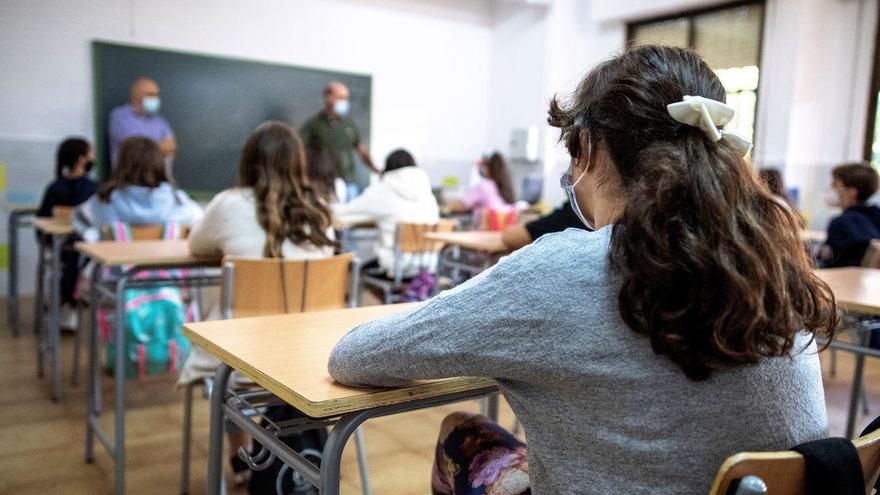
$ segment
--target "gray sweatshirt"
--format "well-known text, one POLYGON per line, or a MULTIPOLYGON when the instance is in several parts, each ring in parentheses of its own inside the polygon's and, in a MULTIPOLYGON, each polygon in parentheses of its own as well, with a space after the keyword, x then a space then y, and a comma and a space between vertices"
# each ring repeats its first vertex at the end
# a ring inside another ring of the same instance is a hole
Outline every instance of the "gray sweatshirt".
POLYGON ((707 493, 718 468, 727 457, 739 451, 781 450, 827 435, 827 420, 818 355, 806 336, 799 337, 793 357, 766 359, 758 365, 716 372, 707 382, 691 382, 669 358, 654 353, 647 338, 633 332, 620 318, 617 301, 621 281, 609 265, 610 226, 592 233, 573 229, 549 235, 501 260, 494 268, 412 310, 361 325, 342 338, 330 356, 329 372, 338 382, 354 385, 396 386, 413 379, 433 379, 460 376, 493 377, 522 424, 527 435, 532 492, 536 494, 589 493, 707 493))

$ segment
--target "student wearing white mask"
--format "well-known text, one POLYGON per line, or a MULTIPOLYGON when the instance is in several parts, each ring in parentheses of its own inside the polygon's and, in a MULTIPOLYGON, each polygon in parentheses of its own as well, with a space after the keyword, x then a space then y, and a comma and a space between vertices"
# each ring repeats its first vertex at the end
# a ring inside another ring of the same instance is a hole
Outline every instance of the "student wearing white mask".
POLYGON ((375 173, 379 173, 360 137, 360 132, 350 115, 349 89, 343 84, 337 81, 332 81, 326 87, 324 93, 324 109, 305 122, 300 130, 301 135, 306 148, 327 154, 335 165, 337 176, 346 183, 346 197, 338 199, 342 201, 349 201, 359 194, 359 187, 356 181, 356 164, 352 152, 356 151, 363 162, 375 173))
POLYGON ((867 203, 868 199, 878 190, 878 173, 869 165, 862 163, 850 163, 835 167, 832 171, 832 184, 826 198, 828 206, 842 209, 842 213, 831 220, 828 227, 826 242, 820 253, 820 263, 825 267, 859 266, 870 241, 880 238, 880 208, 867 203))
POLYGON ((161 103, 159 85, 153 80, 142 76, 133 82, 130 89, 130 102, 115 108, 110 112, 108 130, 112 162, 116 163, 117 154, 121 143, 130 137, 139 136, 147 137, 157 142, 167 162, 173 159, 177 146, 174 134, 168 122, 159 114, 161 103))

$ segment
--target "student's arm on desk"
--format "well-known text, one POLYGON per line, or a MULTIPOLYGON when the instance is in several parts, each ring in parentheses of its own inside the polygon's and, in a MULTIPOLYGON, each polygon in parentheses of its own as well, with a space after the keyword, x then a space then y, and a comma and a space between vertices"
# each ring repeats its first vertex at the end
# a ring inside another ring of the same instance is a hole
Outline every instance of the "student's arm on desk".
POLYGON ((535 265, 550 263, 553 258, 542 252, 541 246, 533 245, 502 259, 497 265, 458 287, 444 292, 417 308, 358 326, 339 341, 331 354, 328 368, 332 377, 342 383, 351 385, 400 386, 414 380, 469 376, 504 378, 515 377, 520 368, 515 364, 518 357, 539 355, 543 352, 534 336, 546 318, 544 312, 535 309, 547 304, 534 288, 534 274, 545 271, 535 265))

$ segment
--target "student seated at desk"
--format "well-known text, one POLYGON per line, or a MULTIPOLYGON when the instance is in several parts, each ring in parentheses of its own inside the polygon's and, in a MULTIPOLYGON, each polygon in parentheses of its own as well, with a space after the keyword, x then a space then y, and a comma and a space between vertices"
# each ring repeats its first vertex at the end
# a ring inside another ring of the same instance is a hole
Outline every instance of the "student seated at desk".
MULTIPOLYGON (((331 223, 331 214, 325 199, 309 181, 302 142, 293 128, 281 122, 269 121, 258 126, 246 140, 239 163, 239 185, 218 194, 208 205, 203 219, 193 227, 188 239, 191 252, 195 254, 282 258, 290 260, 323 258, 333 255, 335 245, 331 223)), ((221 362, 196 346, 183 368, 178 383, 184 384, 213 376, 221 362)), ((237 452, 238 446, 250 450, 250 437, 230 423, 227 427, 232 453, 237 452)), ((230 460, 237 484, 247 482, 248 466, 234 453, 230 460)), ((209 319, 218 319, 220 315, 217 301, 212 301, 209 319)))
POLYGON ((455 213, 473 212, 473 225, 480 226, 483 222, 483 216, 487 211, 508 212, 514 211, 513 205, 516 200, 510 175, 503 156, 497 151, 491 150, 484 153, 476 163, 480 178, 478 182, 465 192, 463 196, 449 205, 450 212, 455 213))
MULTIPOLYGON (((365 265, 366 270, 377 267, 389 277, 393 277, 395 260, 394 251, 396 229, 399 223, 416 223, 433 224, 439 220, 439 208, 435 197, 432 192, 430 180, 426 172, 417 166, 411 154, 406 150, 398 149, 388 155, 379 181, 372 184, 358 197, 347 203, 334 205, 333 210, 338 220, 344 223, 349 217, 362 221, 376 221, 380 232, 379 244, 375 251, 378 259, 365 265)), ((413 277, 420 267, 420 257, 404 253, 401 257, 404 277, 413 277)))
POLYGON ((828 427, 819 361, 812 335, 832 336, 838 319, 830 289, 813 274, 810 261, 800 241, 798 219, 759 185, 750 165, 743 158, 751 145, 721 129, 734 113, 724 102, 725 88, 710 67, 693 50, 648 45, 638 47, 599 65, 584 78, 570 99, 553 98, 548 123, 558 128, 573 160, 562 181, 575 213, 592 231, 573 229, 546 235, 464 284, 443 293, 417 308, 357 327, 339 342, 329 358, 329 374, 345 385, 396 386, 418 380, 470 375, 494 378, 522 424, 529 441, 528 447, 482 415, 451 414, 441 426, 432 486, 435 493, 545 493, 707 493, 717 469, 728 456, 741 451, 779 450, 826 436, 828 427))
MULTIPOLYGON (((97 184, 87 176, 93 165, 94 153, 92 146, 85 140, 80 138, 69 138, 61 143, 56 154, 56 179, 46 187, 37 215, 41 217, 52 217, 54 207, 75 207, 86 201, 95 193, 97 184)), ((61 253, 62 274, 61 281, 61 307, 60 328, 73 329, 78 328, 77 305, 75 294, 76 282, 79 275, 79 253, 71 246, 65 246, 61 253)))
POLYGON ((509 250, 513 251, 531 243, 546 234, 564 231, 569 228, 583 229, 584 226, 572 209, 570 204, 566 202, 548 214, 542 217, 525 224, 510 225, 502 231, 502 241, 509 250))
POLYGON ((185 192, 176 188, 168 174, 163 155, 157 143, 147 137, 132 137, 122 143, 117 159, 117 163, 109 179, 98 188, 98 192, 74 211, 73 228, 88 242, 100 240, 100 227, 117 222, 124 222, 132 224, 160 224, 168 222, 191 223, 201 218, 202 210, 185 192))
POLYGON ((829 206, 844 208, 842 214, 832 219, 828 227, 826 242, 818 256, 823 267, 859 266, 861 263, 870 241, 874 239, 880 239, 880 208, 867 204, 868 199, 878 190, 878 173, 869 165, 858 163, 839 165, 832 170, 832 189, 829 196, 829 206))

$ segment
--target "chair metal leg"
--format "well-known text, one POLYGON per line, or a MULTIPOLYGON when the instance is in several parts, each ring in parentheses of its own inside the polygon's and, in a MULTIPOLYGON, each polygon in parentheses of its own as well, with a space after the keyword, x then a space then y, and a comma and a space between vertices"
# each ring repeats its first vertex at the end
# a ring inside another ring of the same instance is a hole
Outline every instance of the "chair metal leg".
POLYGON ((192 417, 193 389, 196 384, 195 382, 188 383, 184 390, 184 404, 183 423, 182 448, 181 471, 181 483, 180 490, 181 494, 187 494, 189 487, 189 475, 191 460, 191 439, 192 417))
POLYGON ((44 298, 45 286, 44 288, 45 268, 44 248, 41 245, 38 249, 38 257, 34 305, 33 332, 37 339, 37 373, 39 378, 44 378, 44 340, 42 337, 43 328, 44 298))
POLYGON ((368 470, 367 457, 361 431, 359 427, 354 433, 354 437, 357 454, 357 458, 362 488, 363 495, 371 495, 371 491, 368 470))
POLYGON ((85 312, 81 304, 77 310, 78 314, 78 325, 76 333, 74 337, 74 346, 72 359, 73 365, 71 380, 71 385, 76 386, 78 385, 80 374, 81 350, 80 352, 81 343, 87 332, 83 327, 84 316, 85 312))

